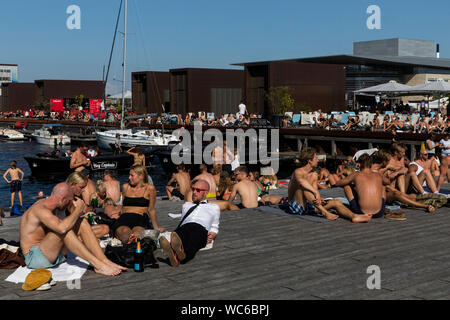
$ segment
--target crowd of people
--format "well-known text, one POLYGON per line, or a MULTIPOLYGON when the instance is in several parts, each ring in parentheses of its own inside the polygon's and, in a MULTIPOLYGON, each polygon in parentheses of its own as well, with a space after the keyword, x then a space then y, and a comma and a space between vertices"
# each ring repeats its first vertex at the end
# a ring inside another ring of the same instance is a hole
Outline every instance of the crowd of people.
MULTIPOLYGON (((96 114, 91 113, 88 109, 76 109, 61 111, 45 111, 32 108, 26 110, 8 111, 4 111, 0 112, 0 119, 19 119, 54 120, 52 121, 61 120, 69 121, 92 122, 97 121, 120 122, 121 118, 121 114, 114 111, 114 107, 110 110, 101 111, 96 114)), ((134 112, 129 115, 136 115, 136 113, 134 112)))
MULTIPOLYGON (((450 152, 450 138, 447 134, 438 144, 428 143, 421 148, 418 158, 411 162, 405 155, 406 147, 400 143, 394 143, 389 150, 361 150, 357 158, 345 160, 334 173, 319 166, 316 149, 308 148, 299 152, 300 167, 293 172, 289 180, 279 181, 274 173, 267 169, 261 177, 259 172, 250 172, 246 166, 238 164, 230 165, 234 160, 233 154, 225 145, 216 147, 212 153, 214 161, 212 166, 199 165, 199 174, 193 177, 183 164, 178 165, 166 188, 168 200, 185 202, 182 206, 182 221, 170 234, 170 239, 160 237, 159 242, 171 266, 175 267, 194 258, 197 252, 215 239, 219 231, 220 212, 226 210, 237 210, 267 206, 276 206, 290 214, 310 214, 333 220, 341 217, 354 223, 360 223, 383 217, 396 220, 406 220, 405 213, 390 212, 386 207, 395 203, 433 213, 447 203, 447 196, 439 193, 445 182, 449 182, 448 159, 450 152), (348 203, 338 199, 324 199, 319 191, 328 188, 342 188, 348 203), (287 196, 272 195, 270 189, 287 187, 287 196)), ((72 156, 71 167, 73 171, 64 182, 58 183, 48 197, 41 196, 22 216, 20 224, 20 244, 28 268, 52 268, 65 261, 67 249, 89 262, 97 273, 109 276, 116 276, 127 269, 107 259, 98 243, 101 237, 114 237, 123 244, 129 244, 139 238, 142 231, 150 229, 165 232, 166 228, 159 224, 156 210, 157 192, 145 167, 137 156, 129 172, 128 182, 121 185, 113 171, 105 170, 103 178, 95 182, 90 179, 85 147, 79 147, 72 156), (90 213, 94 213, 93 224, 88 222, 90 213)), ((13 165, 8 175, 16 177, 13 165)))
MULTIPOLYGON (((443 134, 449 132, 450 119, 445 112, 432 112, 424 107, 418 111, 407 106, 400 105, 395 107, 395 112, 387 110, 387 106, 382 106, 370 114, 362 109, 357 113, 348 114, 344 117, 345 112, 333 112, 329 114, 325 113, 320 109, 314 112, 297 114, 298 118, 294 119, 293 112, 286 112, 283 116, 279 125, 284 128, 295 127, 304 127, 316 129, 337 130, 342 130, 346 131, 357 130, 394 132, 431 133, 443 134), (307 118, 306 122, 301 120, 302 117, 307 118)), ((133 123, 140 126, 145 125, 174 124, 183 126, 198 123, 209 126, 236 126, 243 127, 250 126, 253 119, 262 119, 262 114, 250 113, 242 100, 234 113, 216 115, 212 112, 190 112, 185 115, 170 113, 156 113, 144 115, 141 119, 126 119, 127 123, 133 123)), ((97 121, 121 122, 121 114, 113 111, 114 107, 109 110, 103 111, 96 115, 92 114, 87 110, 77 109, 60 112, 46 112, 32 109, 13 112, 0 112, 0 119, 4 118, 67 120, 88 122, 97 121)), ((136 112, 127 112, 127 116, 136 116, 136 112)), ((267 125, 272 125, 267 120, 267 125)))

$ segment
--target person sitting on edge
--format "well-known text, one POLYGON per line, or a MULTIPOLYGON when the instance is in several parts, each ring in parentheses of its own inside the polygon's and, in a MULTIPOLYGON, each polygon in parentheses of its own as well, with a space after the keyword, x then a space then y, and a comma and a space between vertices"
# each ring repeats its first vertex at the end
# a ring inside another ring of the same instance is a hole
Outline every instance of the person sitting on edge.
POLYGON ((138 237, 138 232, 148 229, 153 229, 161 231, 166 230, 158 226, 155 207, 156 197, 156 190, 154 185, 148 183, 148 174, 146 168, 142 166, 132 166, 130 169, 129 182, 123 185, 122 189, 123 199, 122 212, 119 218, 113 227, 112 234, 124 243, 130 243, 138 237))
POLYGON ((336 182, 335 187, 343 187, 346 196, 350 204, 350 208, 354 213, 371 217, 372 218, 379 218, 384 216, 386 194, 384 184, 389 185, 389 179, 385 178, 379 173, 372 170, 372 166, 373 162, 371 156, 364 154, 357 159, 360 166, 360 171, 336 182))
POLYGON ((214 177, 211 173, 208 172, 207 167, 205 164, 201 164, 199 167, 201 174, 200 174, 193 178, 193 180, 203 180, 207 181, 210 187, 209 194, 208 192, 207 198, 215 198, 216 196, 216 187, 217 189, 216 181, 214 177))
POLYGON ((116 264, 107 259, 102 250, 86 219, 79 219, 84 207, 84 202, 80 199, 74 199, 74 195, 68 183, 59 183, 53 189, 52 193, 48 198, 39 200, 28 209, 21 218, 20 225, 20 245, 25 258, 26 267, 32 269, 57 267, 66 260, 64 255, 69 251, 92 264, 96 273, 108 276, 116 276, 127 269, 116 264), (55 212, 56 210, 69 210, 69 215, 62 219, 58 218, 55 212))
POLYGON ((316 151, 312 148, 308 148, 300 152, 300 163, 301 167, 295 170, 291 176, 288 188, 288 198, 284 202, 284 206, 289 213, 294 214, 316 214, 316 208, 326 219, 335 220, 340 216, 349 219, 355 223, 370 221, 371 217, 365 214, 361 215, 355 214, 349 209, 339 200, 323 200, 321 197, 317 187, 318 174, 311 170, 319 165, 316 151), (338 215, 328 212, 332 209, 336 211, 338 215))
POLYGON ((168 196, 169 200, 179 198, 180 200, 184 200, 186 195, 190 189, 190 184, 191 180, 188 171, 187 173, 185 167, 182 163, 176 166, 177 172, 172 175, 172 178, 168 182, 166 188, 166 192, 168 196), (178 183, 179 189, 177 189, 174 185, 178 183))
POLYGON ((408 193, 412 193, 425 194, 425 191, 422 186, 425 180, 429 189, 434 193, 438 193, 435 180, 431 172, 432 159, 428 159, 428 151, 425 149, 421 149, 419 153, 419 158, 409 164, 408 173, 406 177, 405 188, 408 191, 413 191, 408 193))
POLYGON ((207 181, 203 180, 194 180, 191 188, 192 198, 192 202, 185 202, 182 207, 182 219, 178 227, 171 233, 170 242, 163 236, 159 239, 161 247, 169 259, 171 266, 176 267, 182 262, 183 264, 193 259, 198 251, 214 240, 218 234, 220 218, 220 210, 219 206, 213 203, 209 203, 206 199, 210 187, 207 181))

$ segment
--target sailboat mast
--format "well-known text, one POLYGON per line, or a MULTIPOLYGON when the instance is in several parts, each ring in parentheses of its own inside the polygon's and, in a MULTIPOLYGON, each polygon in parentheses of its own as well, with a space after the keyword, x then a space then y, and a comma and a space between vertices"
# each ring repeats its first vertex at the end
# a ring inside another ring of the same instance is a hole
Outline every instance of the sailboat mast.
POLYGON ((124 33, 123 54, 123 62, 122 93, 122 103, 121 124, 121 129, 124 129, 124 120, 125 100, 125 96, 126 76, 126 64, 127 44, 127 0, 125 0, 124 3, 124 33))

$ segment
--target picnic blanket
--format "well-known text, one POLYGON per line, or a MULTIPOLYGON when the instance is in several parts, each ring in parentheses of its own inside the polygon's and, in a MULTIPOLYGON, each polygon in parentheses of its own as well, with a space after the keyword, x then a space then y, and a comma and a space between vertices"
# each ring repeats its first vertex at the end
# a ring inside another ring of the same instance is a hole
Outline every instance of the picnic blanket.
MULTIPOLYGON (((89 263, 81 258, 69 253, 66 261, 58 266, 59 267, 47 269, 52 272, 52 279, 58 282, 63 281, 70 281, 79 279, 83 276, 87 269, 89 265, 89 263)), ((23 283, 29 273, 33 270, 26 267, 18 267, 9 277, 4 280, 6 281, 16 283, 23 283)))

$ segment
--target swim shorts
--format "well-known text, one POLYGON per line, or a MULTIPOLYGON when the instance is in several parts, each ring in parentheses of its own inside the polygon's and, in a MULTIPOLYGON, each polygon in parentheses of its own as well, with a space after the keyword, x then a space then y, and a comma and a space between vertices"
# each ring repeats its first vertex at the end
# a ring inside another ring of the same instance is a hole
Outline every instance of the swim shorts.
POLYGON ((181 193, 178 189, 173 189, 172 193, 171 191, 173 197, 174 196, 175 196, 181 199, 182 200, 184 200, 184 195, 182 194, 181 193))
POLYGON ((283 209, 284 209, 287 213, 301 215, 309 214, 310 215, 315 215, 316 213, 315 206, 306 200, 306 204, 306 208, 305 208, 297 202, 294 200, 290 200, 290 201, 279 207, 283 209))
POLYGON ((57 267, 57 266, 66 261, 66 259, 62 253, 59 253, 58 257, 54 263, 49 262, 47 258, 45 256, 40 249, 39 245, 37 245, 32 247, 28 253, 24 256, 25 260, 26 266, 31 269, 35 269, 44 268, 44 269, 57 267))
POLYGON ((10 192, 12 193, 16 192, 20 192, 21 191, 22 181, 18 180, 13 180, 10 184, 10 192))
MULTIPOLYGON (((355 213, 358 214, 365 214, 360 208, 358 203, 355 198, 349 202, 350 210, 355 213)), ((379 212, 375 214, 372 215, 372 218, 380 218, 384 216, 384 214, 386 202, 384 198, 382 198, 382 206, 379 212)))

